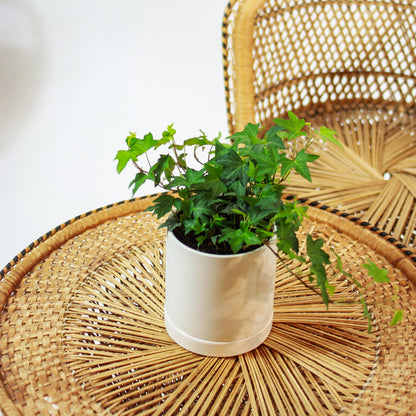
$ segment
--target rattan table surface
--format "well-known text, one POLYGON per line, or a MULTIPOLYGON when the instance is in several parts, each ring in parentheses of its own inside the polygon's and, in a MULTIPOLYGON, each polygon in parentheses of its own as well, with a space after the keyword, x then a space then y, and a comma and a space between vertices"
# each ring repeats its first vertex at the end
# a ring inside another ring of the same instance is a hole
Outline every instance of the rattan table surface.
MULTIPOLYGON (((173 342, 165 332, 163 320, 165 231, 158 229, 159 222, 145 209, 152 199, 148 196, 113 205, 74 218, 36 241, 2 270, 0 277, 0 408, 5 415, 164 415, 176 414, 215 415, 330 415, 335 414, 356 415, 413 414, 416 407, 416 344, 415 339, 416 261, 405 248, 369 225, 321 207, 309 207, 309 218, 302 228, 325 238, 329 247, 333 247, 343 260, 345 269, 367 289, 366 295, 373 317, 374 331, 369 335, 359 305, 333 304, 326 310, 317 296, 306 289, 283 268, 277 264, 273 329, 269 337, 259 348, 244 355, 228 358, 203 357, 184 350, 173 342), (388 270, 392 284, 369 286, 369 278, 360 264, 368 258, 388 270), (404 321, 390 328, 391 311, 382 305, 394 297, 395 306, 404 310, 404 321)), ((337 285, 336 299, 349 299, 357 288, 330 269, 331 280, 337 285)))

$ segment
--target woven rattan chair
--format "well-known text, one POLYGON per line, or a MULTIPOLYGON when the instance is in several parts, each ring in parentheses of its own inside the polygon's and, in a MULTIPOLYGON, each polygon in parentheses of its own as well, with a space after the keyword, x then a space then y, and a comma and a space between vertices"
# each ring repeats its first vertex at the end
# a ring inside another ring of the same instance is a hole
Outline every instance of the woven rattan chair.
POLYGON ((308 198, 355 215, 390 234, 405 245, 416 246, 416 106, 416 0, 370 1, 299 0, 232 0, 226 9, 223 27, 224 69, 229 126, 231 133, 240 130, 248 122, 258 122, 265 126, 270 125, 275 117, 286 116, 289 110, 319 126, 324 125, 337 131, 344 146, 344 151, 331 145, 324 148, 318 142, 313 150, 322 154, 312 170, 313 184, 296 177, 289 185, 288 191, 300 197, 308 198))

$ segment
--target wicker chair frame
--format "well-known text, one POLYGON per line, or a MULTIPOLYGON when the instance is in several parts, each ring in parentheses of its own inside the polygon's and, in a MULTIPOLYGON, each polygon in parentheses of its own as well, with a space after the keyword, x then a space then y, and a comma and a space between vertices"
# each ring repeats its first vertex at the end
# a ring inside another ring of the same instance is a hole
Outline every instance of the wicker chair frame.
POLYGON ((416 1, 369 1, 302 0, 233 0, 226 7, 223 25, 223 51, 226 100, 230 133, 241 130, 248 121, 270 126, 274 118, 283 116, 292 111, 318 126, 324 125, 337 131, 339 138, 344 144, 344 151, 317 142, 313 150, 321 154, 320 162, 311 168, 313 184, 296 177, 288 186, 289 193, 318 201, 346 211, 374 224, 409 246, 414 246, 416 241, 416 152, 416 123, 415 119, 416 85, 416 1))

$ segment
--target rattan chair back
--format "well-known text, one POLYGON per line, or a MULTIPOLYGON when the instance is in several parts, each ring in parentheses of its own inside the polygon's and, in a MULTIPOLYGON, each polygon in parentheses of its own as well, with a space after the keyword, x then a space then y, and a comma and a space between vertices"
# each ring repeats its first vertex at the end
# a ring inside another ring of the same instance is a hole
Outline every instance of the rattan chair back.
POLYGON ((298 111, 326 105, 330 109, 332 104, 347 104, 351 102, 401 103, 407 106, 416 103, 416 2, 411 0, 398 1, 362 0, 335 1, 330 0, 232 0, 226 9, 223 25, 224 72, 230 132, 239 131, 248 122, 258 122, 266 124, 274 117, 286 114, 288 110, 298 111))
POLYGON ((312 183, 295 176, 288 185, 288 192, 351 213, 377 227, 409 247, 416 245, 416 8, 416 0, 391 1, 371 0, 361 1, 306 0, 232 0, 226 9, 223 24, 224 72, 230 133, 241 130, 249 121, 269 127, 275 117, 286 116, 289 109, 318 127, 323 125, 336 130, 345 150, 317 143, 311 150, 322 156, 311 167, 312 183))

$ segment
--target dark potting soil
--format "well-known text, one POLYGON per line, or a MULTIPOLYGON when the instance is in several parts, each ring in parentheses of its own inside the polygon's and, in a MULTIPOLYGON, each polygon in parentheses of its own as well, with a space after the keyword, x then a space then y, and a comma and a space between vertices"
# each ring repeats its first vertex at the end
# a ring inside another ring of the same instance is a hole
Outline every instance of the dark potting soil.
MULTIPOLYGON (((203 252, 213 254, 225 255, 234 254, 229 244, 225 242, 214 245, 210 239, 206 239, 199 247, 195 234, 191 232, 186 235, 181 227, 178 227, 173 230, 173 233, 176 237, 180 241, 187 246, 193 249, 203 252)), ((257 245, 244 249, 243 247, 238 253, 238 254, 252 251, 261 246, 257 245)))

